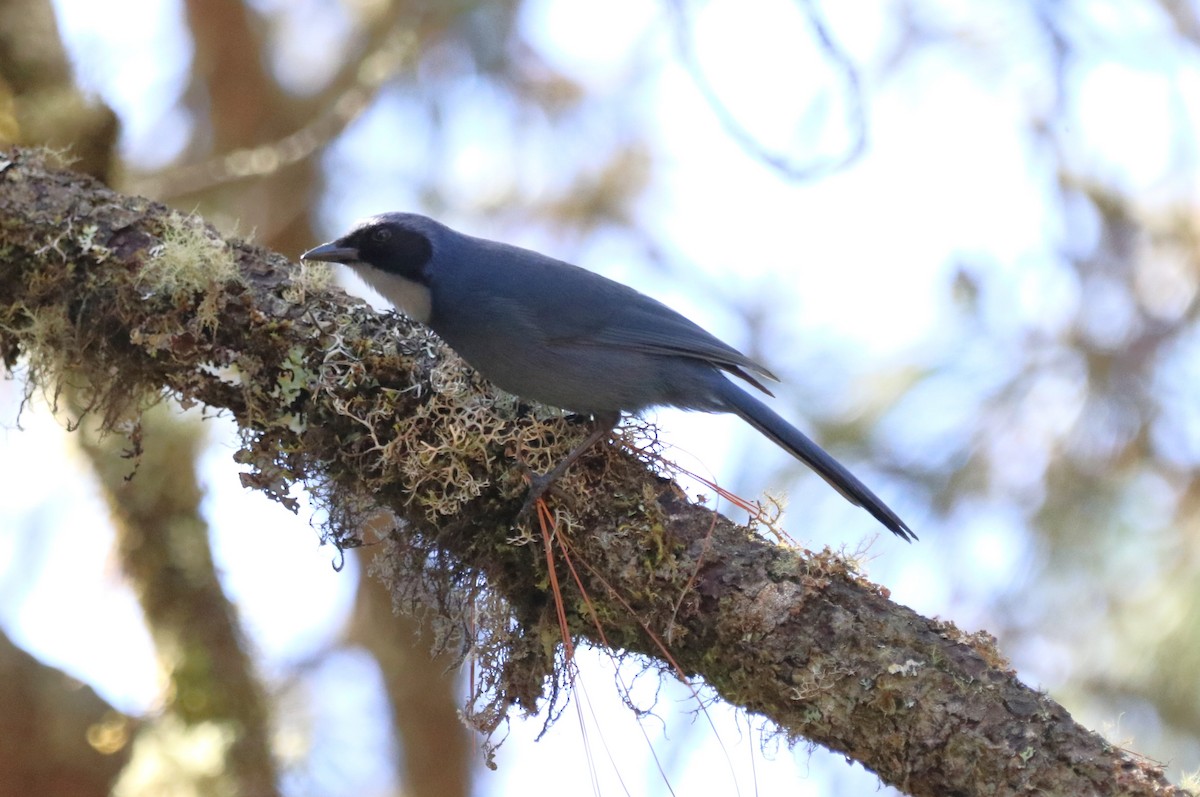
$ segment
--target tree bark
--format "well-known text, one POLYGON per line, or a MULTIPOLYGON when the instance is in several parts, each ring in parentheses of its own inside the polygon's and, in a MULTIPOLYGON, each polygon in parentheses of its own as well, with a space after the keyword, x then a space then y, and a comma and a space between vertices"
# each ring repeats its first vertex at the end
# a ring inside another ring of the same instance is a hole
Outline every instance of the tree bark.
POLYGON ((46 666, 12 643, 8 636, 0 632, 0 749, 0 797, 27 797, 31 795, 70 795, 74 797, 107 797, 133 752, 129 742, 137 728, 136 722, 113 708, 88 687, 59 670, 46 666))
POLYGON ((221 586, 200 507, 202 492, 195 470, 203 433, 197 422, 167 415, 164 406, 143 414, 133 444, 112 432, 99 434, 87 423, 79 429, 82 447, 97 474, 116 532, 118 558, 138 600, 155 643, 158 659, 170 678, 165 707, 188 727, 226 728, 229 740, 220 772, 205 776, 203 787, 263 797, 279 796, 278 775, 271 749, 272 732, 268 702, 257 676, 235 607, 227 598, 221 586))
POLYGON ((133 412, 147 388, 228 411, 243 428, 243 482, 287 504, 292 485, 304 484, 329 511, 328 539, 342 546, 358 544, 358 523, 379 505, 392 510, 398 523, 382 544, 377 566, 400 600, 442 610, 432 623, 441 640, 459 641, 478 657, 486 705, 475 717, 488 728, 513 705, 532 711, 564 682, 554 583, 571 637, 656 659, 680 677, 699 677, 721 698, 769 720, 791 737, 803 737, 860 761, 883 780, 914 795, 1177 794, 1157 766, 1110 744, 1074 722, 1064 708, 1020 683, 986 634, 969 635, 889 601, 885 590, 864 580, 842 558, 777 546, 684 497, 677 487, 647 466, 648 455, 624 446, 603 446, 581 459, 548 502, 558 514, 544 540, 513 525, 525 491, 521 463, 540 471, 587 431, 567 419, 538 417, 482 384, 428 332, 400 317, 377 315, 275 255, 242 242, 224 242, 211 229, 154 203, 113 193, 89 178, 48 167, 35 152, 14 151, 0 157, 0 355, 10 369, 24 365, 30 384, 52 393, 60 376, 80 370, 94 387, 90 410, 111 423, 133 412))

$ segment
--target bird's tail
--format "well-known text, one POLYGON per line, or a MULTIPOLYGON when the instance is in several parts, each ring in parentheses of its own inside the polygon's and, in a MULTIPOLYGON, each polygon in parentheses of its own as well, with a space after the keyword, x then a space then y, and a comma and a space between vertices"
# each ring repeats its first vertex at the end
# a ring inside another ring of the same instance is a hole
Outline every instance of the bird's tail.
POLYGON ((741 417, 760 432, 811 468, 850 502, 863 508, 897 536, 909 541, 918 539, 911 529, 879 498, 845 467, 805 435, 748 392, 723 377, 718 380, 723 384, 718 390, 719 396, 728 409, 741 417))

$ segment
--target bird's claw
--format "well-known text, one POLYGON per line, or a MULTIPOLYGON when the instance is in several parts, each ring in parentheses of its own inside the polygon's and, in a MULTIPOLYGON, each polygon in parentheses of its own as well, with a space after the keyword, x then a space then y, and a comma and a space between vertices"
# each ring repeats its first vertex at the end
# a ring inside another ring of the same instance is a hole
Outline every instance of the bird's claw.
POLYGON ((617 421, 617 418, 603 418, 595 429, 561 461, 551 470, 544 474, 537 474, 527 467, 523 466, 530 485, 526 499, 517 517, 518 524, 532 511, 538 502, 566 472, 579 456, 593 446, 602 438, 607 436, 617 421))
POLYGON ((552 472, 545 474, 537 474, 530 470, 526 474, 530 484, 525 500, 516 517, 518 525, 533 513, 538 501, 542 499, 551 489, 557 476, 552 472))

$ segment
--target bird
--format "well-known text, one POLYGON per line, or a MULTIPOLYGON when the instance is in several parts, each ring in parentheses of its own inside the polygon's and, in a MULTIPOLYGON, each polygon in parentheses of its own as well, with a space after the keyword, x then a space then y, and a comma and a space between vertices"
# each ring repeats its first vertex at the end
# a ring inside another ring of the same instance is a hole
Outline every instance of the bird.
POLYGON ((530 497, 539 496, 583 452, 610 434, 624 413, 634 414, 658 405, 737 415, 820 476, 852 504, 862 507, 885 527, 907 542, 917 539, 910 527, 842 464, 729 376, 772 396, 762 380, 779 381, 771 371, 652 297, 593 272, 528 249, 461 233, 431 218, 414 213, 388 212, 363 219, 343 236, 302 253, 301 260, 339 263, 351 268, 395 308, 429 328, 487 380, 517 397, 593 417, 597 428, 551 472, 533 480, 530 497))

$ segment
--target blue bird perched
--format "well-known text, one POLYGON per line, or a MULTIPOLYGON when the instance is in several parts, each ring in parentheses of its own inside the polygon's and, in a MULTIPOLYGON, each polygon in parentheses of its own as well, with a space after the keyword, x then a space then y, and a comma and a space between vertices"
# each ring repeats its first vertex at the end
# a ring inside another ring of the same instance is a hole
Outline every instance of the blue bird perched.
POLYGON ((862 507, 893 533, 906 540, 917 538, 910 528, 876 495, 828 453, 752 395, 724 376, 726 372, 771 395, 759 378, 779 381, 770 371, 659 302, 631 288, 581 268, 526 249, 463 234, 418 214, 386 213, 363 220, 344 236, 303 253, 302 260, 342 263, 352 268, 395 307, 435 332, 468 363, 497 386, 520 397, 595 417, 598 428, 550 473, 534 479, 527 507, 585 450, 610 433, 623 412, 634 413, 656 405, 735 414, 811 468, 852 503, 862 507))

